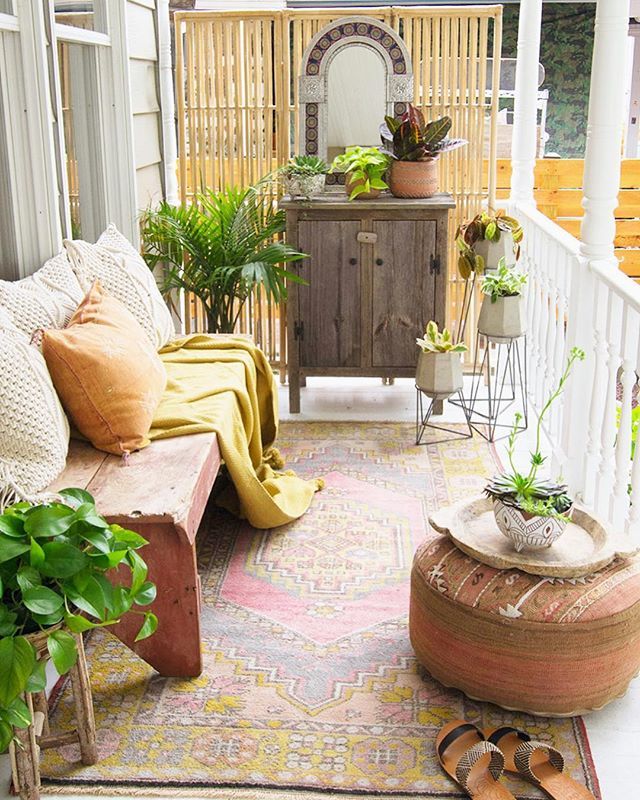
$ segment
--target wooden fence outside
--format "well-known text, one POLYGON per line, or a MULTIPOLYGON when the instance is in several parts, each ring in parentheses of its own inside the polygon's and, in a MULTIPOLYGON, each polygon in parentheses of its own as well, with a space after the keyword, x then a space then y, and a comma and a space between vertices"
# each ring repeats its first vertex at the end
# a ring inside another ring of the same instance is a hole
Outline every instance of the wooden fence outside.
MULTIPOLYGON (((349 14, 367 15, 382 21, 397 30, 409 49, 414 70, 414 101, 430 119, 447 113, 453 119, 452 135, 468 139, 469 145, 442 157, 440 167, 441 188, 452 193, 457 203, 450 224, 451 243, 458 223, 478 212, 486 196, 495 197, 495 174, 489 168, 487 190, 483 183, 483 142, 488 128, 490 145, 489 163, 495 164, 500 54, 502 33, 502 9, 501 5, 456 7, 392 7, 255 12, 176 12, 175 17, 179 174, 182 200, 187 202, 201 189, 221 189, 230 184, 248 185, 259 180, 299 151, 299 112, 297 78, 304 50, 315 34, 329 22, 349 14), (493 57, 492 93, 487 93, 487 58, 493 57)), ((271 309, 258 294, 241 321, 241 330, 251 333, 285 377, 285 315, 283 309, 271 309)), ((448 293, 448 322, 455 328, 464 287, 455 268, 455 253, 452 245, 448 293)), ((185 322, 188 331, 201 329, 206 321, 196 303, 190 303, 185 322)))
MULTIPOLYGON (((580 159, 541 159, 536 162, 535 177, 535 196, 539 210, 579 239, 581 219, 583 214, 582 206, 584 161, 580 159)), ((620 268, 629 276, 640 281, 640 159, 625 159, 622 163, 619 202, 616 212, 616 229, 615 252, 620 262, 620 268)), ((500 159, 497 163, 497 198, 508 198, 511 170, 511 162, 507 159, 500 159)))

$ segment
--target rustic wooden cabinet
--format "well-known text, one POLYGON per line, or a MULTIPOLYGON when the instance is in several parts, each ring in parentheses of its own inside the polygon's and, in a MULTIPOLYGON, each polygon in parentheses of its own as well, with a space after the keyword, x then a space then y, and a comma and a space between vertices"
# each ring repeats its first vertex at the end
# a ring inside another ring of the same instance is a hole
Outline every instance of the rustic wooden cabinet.
POLYGON ((426 323, 433 318, 442 326, 445 320, 448 211, 455 206, 450 194, 422 200, 408 200, 385 196, 376 199, 349 202, 345 195, 335 192, 309 201, 284 199, 280 202, 287 215, 287 241, 309 256, 292 267, 309 285, 290 284, 288 308, 288 351, 290 412, 300 412, 300 383, 307 375, 409 377, 414 375, 418 352, 414 339, 423 334, 426 323))

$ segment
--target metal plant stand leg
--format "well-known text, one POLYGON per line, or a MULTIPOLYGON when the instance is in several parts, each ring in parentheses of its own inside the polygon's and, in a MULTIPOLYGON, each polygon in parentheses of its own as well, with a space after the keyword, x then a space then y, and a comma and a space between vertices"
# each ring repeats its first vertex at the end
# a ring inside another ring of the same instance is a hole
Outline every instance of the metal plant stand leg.
POLYGON ((474 356, 474 374, 469 401, 469 422, 472 428, 490 442, 507 436, 513 427, 513 422, 500 422, 501 415, 518 401, 521 406, 522 418, 517 430, 526 430, 528 423, 527 374, 526 367, 526 336, 516 337, 492 337, 488 338, 479 364, 479 335, 476 341, 474 356), (480 397, 479 393, 485 374, 487 397, 480 397))
POLYGON ((429 398, 429 403, 425 413, 423 399, 424 393, 416 385, 416 445, 427 444, 436 444, 459 439, 465 439, 472 438, 473 434, 473 430, 470 423, 469 411, 461 389, 456 393, 458 400, 456 404, 459 404, 462 409, 465 416, 468 432, 464 432, 431 422, 434 410, 437 406, 441 406, 442 402, 442 398, 429 398), (451 434, 447 437, 432 441, 422 441, 424 435, 427 428, 429 428, 451 434))

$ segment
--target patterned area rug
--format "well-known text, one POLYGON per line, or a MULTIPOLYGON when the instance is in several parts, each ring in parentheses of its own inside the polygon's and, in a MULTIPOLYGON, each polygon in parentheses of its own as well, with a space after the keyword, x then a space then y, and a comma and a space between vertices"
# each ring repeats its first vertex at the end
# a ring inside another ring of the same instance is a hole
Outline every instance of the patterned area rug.
MULTIPOLYGON (((483 726, 509 724, 527 728, 535 738, 553 742, 565 754, 569 771, 599 793, 582 721, 536 719, 470 700, 437 684, 417 666, 408 638, 407 617, 410 566, 416 545, 428 534, 427 513, 432 509, 478 492, 496 466, 489 446, 479 439, 416 447, 411 424, 283 423, 279 444, 290 466, 304 477, 324 476, 326 485, 302 520, 271 532, 260 532, 216 509, 209 512, 199 536, 203 598, 204 674, 191 681, 161 678, 107 633, 94 634, 88 645, 101 759, 94 767, 78 766, 75 745, 44 754, 45 791, 136 794, 185 793, 224 798, 305 798, 332 791, 343 795, 440 798, 446 800, 463 796, 441 770, 433 752, 436 733, 445 722, 462 716, 483 726)), ((53 724, 69 725, 72 713, 66 686, 55 701, 53 724)), ((527 799, 542 797, 535 788, 509 779, 514 795, 527 799)))

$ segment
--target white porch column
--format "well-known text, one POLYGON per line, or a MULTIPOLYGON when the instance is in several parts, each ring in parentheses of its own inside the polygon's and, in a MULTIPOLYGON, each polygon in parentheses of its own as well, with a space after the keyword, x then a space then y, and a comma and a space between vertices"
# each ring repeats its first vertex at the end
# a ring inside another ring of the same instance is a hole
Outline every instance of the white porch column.
POLYGON ((582 204, 585 211, 581 227, 581 253, 586 260, 610 260, 614 266, 615 211, 620 185, 620 167, 625 105, 625 73, 630 0, 598 0, 597 4, 586 146, 582 204))
POLYGON ((602 486, 612 492, 615 434, 615 408, 605 413, 614 399, 611 393, 616 379, 617 362, 613 360, 616 353, 609 341, 610 331, 607 322, 606 298, 600 297, 591 267, 592 262, 610 262, 612 273, 619 268, 614 254, 615 216, 619 189, 623 126, 625 115, 625 71, 629 10, 629 0, 598 0, 597 4, 586 146, 582 204, 584 209, 577 275, 571 286, 567 336, 569 346, 577 346, 586 350, 586 361, 578 366, 567 390, 563 428, 564 451, 569 455, 565 476, 572 493, 589 506, 596 501, 592 477, 598 470, 607 474, 602 486), (608 430, 602 431, 602 417, 609 420, 608 430))
POLYGON ((520 5, 515 86, 514 125, 512 147, 511 202, 528 205, 535 205, 534 194, 534 173, 536 157, 538 68, 540 53, 542 6, 542 0, 522 0, 520 5))

